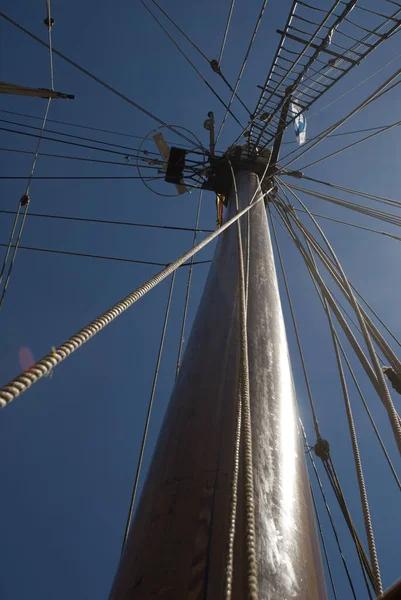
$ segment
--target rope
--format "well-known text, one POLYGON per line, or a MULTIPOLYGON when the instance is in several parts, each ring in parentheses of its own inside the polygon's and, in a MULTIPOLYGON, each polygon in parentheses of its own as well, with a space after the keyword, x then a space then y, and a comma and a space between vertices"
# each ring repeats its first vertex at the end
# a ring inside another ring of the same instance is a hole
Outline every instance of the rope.
MULTIPOLYGON (((51 102, 51 98, 49 96, 46 107, 37 141, 36 147, 32 163, 30 172, 24 193, 19 203, 18 210, 16 214, 3 262, 2 268, 0 274, 0 285, 2 282, 3 276, 7 265, 13 241, 18 220, 21 213, 21 208, 24 208, 16 239, 11 257, 10 263, 8 268, 0 297, 0 310, 1 308, 7 291, 14 265, 18 248, 24 227, 29 207, 30 201, 29 194, 31 182, 35 171, 41 143, 51 102)), ((53 77, 52 54, 51 46, 49 46, 51 71, 51 82, 53 87, 53 77)), ((50 3, 48 3, 48 13, 50 10, 50 3)), ((49 25, 49 36, 51 36, 50 31, 49 25)))
MULTIPOLYGON (((353 116, 373 102, 377 100, 381 97, 386 94, 401 83, 401 81, 398 82, 386 89, 401 73, 401 69, 399 69, 394 73, 382 84, 364 100, 359 104, 344 117, 329 127, 307 143, 308 147, 304 148, 302 152, 292 160, 285 164, 283 168, 287 167, 295 161, 315 147, 323 141, 353 116)), ((295 149, 283 157, 283 161, 299 149, 295 149)))
MULTIPOLYGON (((73 127, 83 129, 104 133, 142 140, 144 135, 136 135, 123 132, 110 130, 91 126, 78 124, 59 120, 51 119, 47 119, 47 122, 50 122, 73 127)), ((27 118, 36 119, 42 119, 34 115, 1 109, 0 108, 0 113, 4 113, 27 118)), ((185 144, 179 144, 184 148, 193 148, 185 144)), ((166 142, 170 145, 172 143, 166 142)))
POLYGON ((272 217, 272 216, 269 204, 268 207, 273 234, 281 271, 285 287, 288 302, 295 334, 305 382, 313 419, 315 432, 317 440, 321 439, 321 435, 311 389, 305 361, 301 342, 295 316, 287 278, 285 271, 275 226, 272 217))
POLYGON ((140 0, 141 3, 164 32, 185 59, 191 66, 206 85, 223 106, 225 107, 227 112, 229 112, 236 122, 242 127, 242 125, 230 109, 231 103, 227 106, 223 99, 219 95, 215 90, 204 77, 197 68, 194 64, 188 57, 185 53, 175 41, 155 15, 151 10, 145 3, 144 0, 140 0))
POLYGON ((310 484, 310 490, 316 518, 319 532, 324 553, 326 563, 333 593, 334 599, 337 600, 337 596, 333 578, 330 562, 328 556, 325 540, 320 520, 316 502, 313 490, 311 483, 310 484))
MULTIPOLYGON (((312 453, 309 450, 307 453, 311 462, 315 475, 322 497, 326 510, 333 532, 338 550, 344 567, 354 600, 357 600, 353 583, 342 548, 340 542, 338 534, 336 529, 331 511, 329 505, 327 501, 322 482, 319 475, 312 453)), ((307 448, 310 448, 302 422, 300 422, 303 435, 305 442, 307 448)))
POLYGON ((300 168, 302 169, 300 170, 308 168, 317 164, 329 158, 336 156, 344 151, 354 147, 362 143, 391 129, 397 126, 401 125, 401 119, 377 131, 354 142, 335 151, 312 162, 300 168))
MULTIPOLYGON (((188 307, 192 277, 192 272, 193 258, 192 256, 189 267, 187 284, 183 315, 181 329, 179 346, 177 358, 176 371, 176 377, 177 379, 180 367, 182 351, 184 341, 188 307)), ((192 247, 194 247, 196 243, 200 214, 203 193, 202 189, 199 196, 197 212, 194 231, 193 242, 192 247)))
MULTIPOLYGON (((163 125, 190 143, 193 148, 193 141, 180 132, 176 130, 154 115, 149 111, 138 104, 131 99, 120 92, 115 88, 111 86, 104 81, 87 70, 71 59, 54 48, 52 48, 52 52, 101 85, 146 115, 160 124, 163 125)), ((49 48, 49 45, 30 31, 13 20, 4 13, 0 11, 0 16, 43 46, 49 48)))
POLYGON ((396 484, 401 492, 401 483, 398 477, 389 455, 384 444, 377 427, 368 405, 359 385, 354 372, 351 366, 348 357, 336 333, 336 339, 348 368, 354 383, 362 402, 369 419, 375 432, 377 438, 393 476, 396 484))
MULTIPOLYGON (((246 283, 241 227, 237 220, 237 233, 238 247, 240 299, 240 379, 242 390, 242 410, 241 414, 243 430, 244 478, 245 508, 245 532, 247 567, 247 600, 258 600, 257 560, 255 542, 256 535, 255 528, 255 515, 253 469, 252 434, 249 369, 247 321, 246 283)), ((239 214, 239 200, 236 179, 230 160, 228 160, 233 180, 237 214, 239 214)))
MULTIPOLYGON (((105 255, 101 255, 77 252, 57 250, 54 249, 19 245, 19 249, 23 250, 70 256, 89 258, 127 263, 140 264, 166 267, 166 262, 161 262, 141 260, 122 257, 116 257, 105 255)), ((211 260, 206 260, 202 261, 193 261, 192 265, 207 264, 211 263, 211 260)), ((187 266, 191 267, 191 263, 185 263, 180 267, 187 266)), ((8 247, 8 244, 4 244, 0 243, 0 247, 8 247)))
POLYGON ((47 27, 48 31, 49 51, 49 60, 51 88, 54 92, 54 77, 53 60, 52 37, 52 28, 51 13, 51 9, 50 0, 46 0, 47 27))
POLYGON ((221 134, 229 112, 231 114, 230 108, 234 99, 248 59, 250 52, 257 34, 258 29, 262 19, 263 15, 267 2, 267 0, 263 0, 262 6, 260 10, 256 24, 249 44, 246 53, 231 96, 230 100, 218 132, 216 139, 216 146, 221 134))
POLYGON ((357 475, 366 533, 368 541, 370 559, 373 571, 374 587, 377 596, 380 596, 383 592, 380 570, 377 554, 369 506, 358 444, 354 421, 341 359, 334 328, 329 310, 326 304, 327 310, 327 314, 335 352, 337 365, 339 373, 345 406, 352 445, 355 465, 357 475))
MULTIPOLYGON (((189 250, 178 258, 172 263, 137 288, 127 296, 74 335, 55 350, 47 354, 32 367, 15 378, 0 390, 0 408, 4 407, 34 384, 38 380, 47 375, 61 362, 95 335, 136 302, 184 263, 218 236, 233 223, 264 198, 264 194, 242 210, 219 228, 208 236, 193 248, 189 250)), ((267 193, 271 192, 271 187, 267 193)))
MULTIPOLYGON (((188 227, 173 226, 125 221, 119 221, 100 219, 81 217, 76 217, 60 215, 54 215, 39 213, 32 213, 32 212, 27 215, 30 218, 40 218, 71 221, 76 222, 82 222, 102 224, 106 224, 126 226, 159 229, 190 232, 205 233, 210 233, 214 231, 210 229, 196 229, 188 227)), ((7 210, 0 210, 0 214, 5 214, 16 215, 15 211, 7 210)))
MULTIPOLYGON (((323 231, 318 223, 310 213, 305 205, 299 200, 304 209, 307 210, 310 217, 317 228, 325 243, 329 251, 332 256, 341 277, 350 302, 356 313, 364 339, 370 355, 378 383, 381 397, 386 408, 398 448, 401 454, 401 427, 399 417, 392 400, 387 385, 385 381, 383 372, 380 366, 377 355, 370 337, 367 325, 365 320, 366 316, 362 314, 362 310, 354 295, 352 288, 346 276, 341 264, 323 231)), ((381 349, 385 352, 385 347, 381 349)))
POLYGON ((148 408, 142 439, 135 477, 124 535, 121 554, 122 554, 126 545, 128 539, 133 513, 140 475, 146 445, 147 437, 154 399, 157 384, 160 365, 162 357, 165 337, 168 321, 172 297, 176 274, 175 270, 172 275, 167 302, 157 358, 151 392, 149 400, 148 408))
POLYGON ((224 33, 220 52, 218 60, 218 66, 220 67, 222 59, 228 33, 231 21, 235 0, 231 0, 231 2, 227 20, 224 33))
POLYGON ((234 572, 233 568, 234 558, 234 548, 236 528, 236 522, 238 499, 238 485, 240 462, 241 431, 242 423, 242 398, 243 394, 241 374, 238 381, 237 403, 236 426, 234 444, 234 461, 231 486, 229 522, 228 543, 225 571, 224 594, 225 600, 230 600, 232 596, 232 588, 234 572))

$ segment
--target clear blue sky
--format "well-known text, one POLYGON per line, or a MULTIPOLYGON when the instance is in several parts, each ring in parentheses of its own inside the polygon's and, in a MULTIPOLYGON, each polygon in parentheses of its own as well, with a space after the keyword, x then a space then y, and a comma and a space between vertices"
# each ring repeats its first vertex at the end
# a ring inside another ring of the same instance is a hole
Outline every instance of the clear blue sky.
MULTIPOLYGON (((166 281, 65 362, 0 414, 1 480, 0 542, 1 556, 0 597, 5 600, 105 600, 118 561, 168 290, 166 281)), ((219 124, 224 110, 138 2, 52 1, 54 46, 169 123, 186 126, 207 142, 203 121, 212 109, 219 124)), ((4 384, 19 372, 19 349, 29 348, 37 360, 156 272, 156 267, 19 251, 7 296, 0 314, 0 384, 4 384)), ((326 324, 307 275, 295 251, 281 235, 284 256, 323 434, 329 441, 355 522, 364 538, 363 527, 341 393, 326 324)), ((32 181, 31 212, 194 226, 198 192, 178 198, 162 198, 148 192, 139 181, 32 181)), ((28 218, 21 243, 28 245, 168 262, 192 245, 192 233, 52 221, 28 218)), ((324 227, 352 281, 386 320, 395 335, 401 335, 399 261, 400 243, 325 221, 324 227)), ((76 95, 76 101, 52 101, 48 117, 142 136, 157 124, 55 56, 55 88, 76 95)), ((384 582, 387 587, 400 575, 397 552, 400 536, 399 498, 357 397, 352 395, 384 582)), ((400 199, 400 133, 398 128, 310 170, 309 175, 391 198, 400 199)), ((49 87, 48 51, 7 23, 0 20, 0 80, 38 87, 49 87)), ((211 59, 218 56, 229 2, 174 2, 162 4, 211 59)), ((241 97, 252 107, 258 96, 256 85, 263 83, 279 38, 275 30, 283 26, 291 2, 270 0, 240 88, 241 97)), ((173 382, 187 270, 179 270, 145 462, 146 469, 173 382)), ((237 0, 222 68, 229 81, 235 81, 261 2, 237 0)), ((350 110, 401 64, 400 60, 324 112, 308 119, 309 138, 350 110)), ((135 169, 40 157, 35 175, 136 175, 135 169)), ((316 106, 320 108, 399 53, 397 36, 374 54, 316 106)), ((351 120, 348 129, 386 124, 401 118, 397 90, 351 120)), ((5 1, 4 11, 45 40, 45 3, 5 1)), ((359 368, 363 389, 398 468, 399 461, 384 411, 359 368)), ((303 380, 289 319, 287 327, 301 413, 313 440, 303 380)), ((31 156, 1 152, 0 175, 26 176, 30 171, 31 156)), ((1 96, 0 109, 43 116, 44 100, 1 96)), ((351 597, 326 518, 322 515, 340 599, 351 597)), ((24 190, 24 181, 1 181, 0 208, 14 210, 24 190)), ((353 550, 332 498, 328 493, 361 599, 365 597, 353 550)), ((307 197, 309 208, 373 227, 369 219, 307 197)), ((48 128, 137 147, 139 140, 82 131, 49 122, 48 128)), ((90 150, 43 142, 41 151, 93 158, 110 158, 90 150)), ((188 323, 192 321, 207 272, 207 265, 195 267, 188 323)), ((1 132, 1 146, 33 151, 35 139, 1 132)), ((202 72, 227 100, 229 94, 205 62, 184 45, 202 72)), ((215 227, 214 196, 205 193, 200 226, 215 227)), ((346 137, 323 143, 297 167, 344 144, 346 137)), ((221 150, 239 134, 238 126, 229 118, 222 139, 221 150)), ((12 216, 0 215, 0 244, 8 240, 12 216)), ((35 121, 0 113, 1 118, 37 125, 35 121)), ((212 246, 198 256, 205 260, 212 256, 212 246)), ((295 139, 291 127, 284 141, 295 139)), ((156 188, 170 193, 172 189, 165 184, 156 188)), ((235 111, 245 121, 243 110, 235 111)))

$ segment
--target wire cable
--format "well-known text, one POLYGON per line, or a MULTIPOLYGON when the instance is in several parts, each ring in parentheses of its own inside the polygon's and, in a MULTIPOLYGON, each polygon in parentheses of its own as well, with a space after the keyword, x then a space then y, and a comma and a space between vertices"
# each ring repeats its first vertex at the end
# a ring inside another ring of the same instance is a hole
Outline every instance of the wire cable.
MULTIPOLYGON (((352 595, 355 600, 357 600, 355 590, 351 576, 340 542, 336 527, 334 523, 333 517, 325 494, 322 482, 319 475, 312 453, 311 453, 309 449, 307 453, 311 462, 316 479, 318 483, 319 488, 326 510, 332 529, 336 542, 337 547, 342 561, 351 590, 352 595)), ((308 449, 310 448, 302 422, 300 422, 302 431, 306 446, 308 449)))
POLYGON ((231 218, 218 229, 212 233, 194 247, 186 252, 133 291, 127 296, 74 335, 56 349, 42 358, 33 366, 15 378, 0 390, 0 409, 20 395, 43 377, 50 373, 54 368, 80 347, 151 290, 199 251, 206 246, 263 199, 265 195, 271 192, 272 187, 268 191, 231 218))
POLYGON ((156 16, 143 0, 140 0, 141 3, 164 32, 185 59, 191 66, 213 94, 226 109, 240 126, 243 127, 240 122, 230 109, 231 105, 227 105, 224 101, 220 96, 200 72, 195 65, 189 58, 186 54, 180 47, 174 39, 168 32, 156 16))
MULTIPOLYGON (((252 47, 258 31, 263 15, 266 5, 268 0, 263 0, 262 6, 259 13, 250 42, 247 49, 246 53, 231 96, 224 116, 218 132, 216 138, 216 146, 217 144, 225 124, 229 112, 232 115, 230 108, 232 104, 238 88, 240 82, 252 47)), ((241 127, 243 126, 239 123, 241 127)))
POLYGON ((140 451, 137 463, 137 467, 133 487, 125 530, 121 553, 122 555, 128 539, 133 514, 139 481, 145 449, 154 400, 158 380, 158 376, 163 352, 165 336, 167 328, 176 274, 176 270, 172 274, 162 330, 157 358, 149 401, 146 419, 143 432, 140 451))
MULTIPOLYGON (((186 326, 187 316, 192 277, 192 270, 193 256, 191 262, 188 273, 187 285, 185 298, 183 315, 181 327, 179 347, 177 356, 176 371, 175 377, 177 378, 180 370, 182 352, 185 335, 185 330, 186 326)), ((203 190, 201 190, 199 196, 197 211, 195 222, 194 234, 193 239, 193 248, 196 244, 197 236, 201 207, 203 194, 203 190)))
MULTIPOLYGON (((120 92, 115 88, 104 81, 65 55, 54 48, 52 48, 52 52, 101 85, 146 115, 160 124, 166 127, 193 145, 193 142, 183 134, 177 131, 152 113, 135 102, 124 94, 120 92)), ((0 12, 0 16, 23 32, 43 46, 49 48, 49 45, 30 31, 19 24, 2 12, 0 12)))
MULTIPOLYGON (((40 213, 32 213, 32 212, 27 215, 29 217, 62 220, 77 222, 104 224, 127 226, 168 230, 203 233, 210 233, 215 230, 209 229, 196 229, 188 227, 173 226, 125 221, 119 221, 102 219, 98 219, 82 217, 77 217, 61 215, 55 215, 40 213)), ((4 209, 0 210, 0 214, 5 214, 16 215, 14 211, 4 209)))
POLYGON ((228 15, 224 33, 220 51, 218 61, 218 66, 220 67, 224 51, 228 33, 231 22, 232 16, 233 11, 235 3, 235 0, 231 0, 230 7, 228 15))
MULTIPOLYGON (((166 262, 160 262, 140 260, 127 258, 93 254, 79 252, 58 250, 47 248, 19 245, 19 249, 24 250, 47 253, 63 255, 98 259, 103 260, 122 262, 158 266, 166 266, 166 262)), ((207 260, 203 261, 194 261, 191 265, 205 264, 209 264, 212 260, 207 260)), ((7 247, 8 245, 0 242, 0 247, 7 247)), ((191 263, 185 263, 180 266, 189 266, 191 263)))

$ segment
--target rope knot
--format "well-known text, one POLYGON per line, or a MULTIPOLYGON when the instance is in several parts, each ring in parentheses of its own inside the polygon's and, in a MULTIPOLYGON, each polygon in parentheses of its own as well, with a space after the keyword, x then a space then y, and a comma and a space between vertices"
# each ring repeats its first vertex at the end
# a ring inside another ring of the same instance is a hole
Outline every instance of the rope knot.
POLYGON ((21 207, 23 207, 29 204, 30 200, 30 198, 29 194, 26 193, 21 197, 20 202, 21 207))
POLYGON ((328 461, 330 457, 330 446, 328 441, 320 437, 313 448, 316 455, 318 457, 324 462, 328 461))

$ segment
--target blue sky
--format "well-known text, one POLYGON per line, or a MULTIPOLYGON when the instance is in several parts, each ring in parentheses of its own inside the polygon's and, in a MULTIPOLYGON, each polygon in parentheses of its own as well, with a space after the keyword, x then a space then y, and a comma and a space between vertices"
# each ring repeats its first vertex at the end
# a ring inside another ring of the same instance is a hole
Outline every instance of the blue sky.
MULTIPOLYGON (((118 560, 169 285, 166 281, 44 379, 2 412, 0 421, 1 479, 0 545, 2 557, 0 596, 6 600, 53 599, 56 588, 58 600, 106 599, 118 560)), ((186 126, 207 143, 203 122, 211 109, 220 123, 224 109, 151 19, 139 2, 102 3, 52 0, 54 46, 169 123, 186 126)), ((19 251, 4 305, 0 313, 0 384, 4 384, 20 371, 18 350, 27 346, 37 359, 70 336, 157 271, 155 267, 19 251)), ((328 438, 352 514, 363 538, 363 527, 342 399, 327 327, 308 276, 296 252, 279 232, 322 432, 328 438)), ((194 225, 198 193, 167 199, 151 194, 139 181, 37 181, 31 185, 31 212, 187 226, 194 225)), ((167 262, 191 246, 193 234, 28 218, 22 244, 167 262)), ((396 336, 401 334, 399 263, 400 244, 391 240, 324 221, 324 227, 353 283, 382 315, 396 336)), ((74 101, 53 101, 48 118, 144 136, 157 124, 55 56, 55 89, 77 95, 74 101)), ((400 574, 396 553, 400 530, 397 492, 357 397, 351 390, 384 583, 388 587, 400 574)), ((395 130, 308 170, 308 175, 398 200, 401 182, 399 129, 395 130)), ((4 21, 0 21, 0 80, 36 87, 49 87, 48 51, 4 21)), ((163 5, 210 58, 217 58, 229 3, 186 3, 176 0, 163 5)), ((283 26, 291 2, 271 0, 268 6, 240 88, 241 97, 253 107, 279 39, 274 30, 283 26)), ((183 268, 178 273, 145 462, 146 468, 173 383, 187 271, 183 268)), ((223 71, 230 82, 235 81, 261 2, 237 0, 223 62, 223 71)), ((400 60, 327 110, 308 118, 308 138, 313 136, 350 110, 401 64, 400 60)), ((40 157, 35 175, 137 175, 134 169, 40 157)), ((400 41, 395 36, 315 106, 318 110, 398 54, 400 41)), ((387 124, 401 118, 397 90, 353 118, 343 130, 387 124)), ((5 1, 3 11, 45 40, 45 4, 5 1)), ((301 414, 313 441, 304 386, 285 299, 283 303, 301 414)), ((397 467, 399 459, 383 409, 358 366, 361 384, 397 467)), ((1 96, 0 108, 42 117, 46 103, 42 100, 1 96)), ((0 175, 27 176, 32 156, 1 152, 0 175)), ((305 196, 309 207, 326 214, 374 227, 370 219, 305 196)), ((350 595, 325 515, 321 513, 340 598, 350 595)), ((1 208, 14 211, 24 190, 24 181, 1 181, 1 208)), ((139 140, 78 130, 49 122, 51 129, 137 147, 139 140)), ((207 264, 194 269, 188 325, 192 322, 207 273, 207 264)), ((365 596, 354 553, 333 501, 332 506, 360 595, 365 596)), ((93 158, 109 158, 96 152, 43 141, 41 151, 93 158)), ((33 151, 36 140, 1 132, 1 146, 33 151)), ((229 94, 205 62, 183 44, 204 75, 227 100, 229 94)), ((349 137, 327 141, 294 166, 301 166, 343 145, 349 137)), ((200 226, 213 229, 215 222, 214 196, 205 193, 200 226)), ((238 127, 229 117, 219 148, 224 149, 239 133, 238 127)), ((0 243, 7 242, 12 220, 10 215, 0 215, 0 243)), ((1 118, 37 125, 35 121, 0 113, 1 118)), ((199 259, 210 259, 213 246, 199 254, 199 259)), ((157 185, 159 191, 172 192, 168 184, 157 185)), ((284 141, 294 141, 291 127, 284 141)), ((378 224, 378 228, 393 231, 390 225, 378 224)), ((235 112, 245 120, 240 106, 235 112)))

